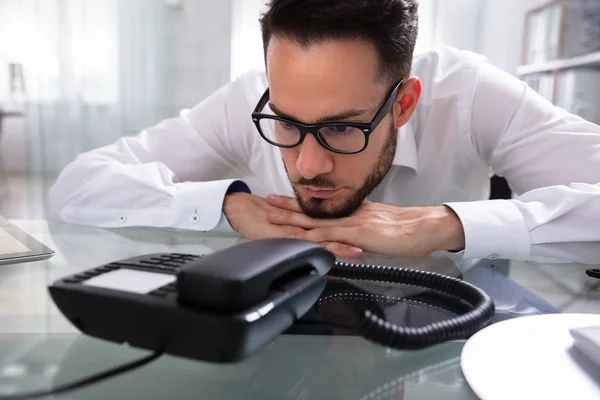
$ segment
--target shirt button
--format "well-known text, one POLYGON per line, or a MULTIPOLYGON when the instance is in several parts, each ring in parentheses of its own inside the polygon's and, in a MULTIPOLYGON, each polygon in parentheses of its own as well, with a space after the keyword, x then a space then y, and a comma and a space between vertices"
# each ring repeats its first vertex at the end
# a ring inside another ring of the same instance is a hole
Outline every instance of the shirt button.
POLYGON ((197 224, 199 222, 200 218, 198 214, 196 213, 192 216, 191 221, 192 223, 197 224))
POLYGON ((493 260, 496 259, 497 259, 501 256, 498 254, 492 254, 488 256, 488 258, 493 260))
POLYGON ((126 222, 126 218, 127 220, 126 216, 120 216, 119 221, 122 223, 126 222))

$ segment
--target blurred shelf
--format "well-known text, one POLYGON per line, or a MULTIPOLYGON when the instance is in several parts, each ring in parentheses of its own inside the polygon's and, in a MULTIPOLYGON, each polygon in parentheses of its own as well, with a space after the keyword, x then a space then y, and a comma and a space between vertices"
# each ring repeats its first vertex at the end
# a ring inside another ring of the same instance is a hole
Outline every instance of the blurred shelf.
POLYGON ((556 60, 543 63, 524 65, 520 66, 517 70, 517 75, 520 77, 537 73, 549 72, 576 67, 600 67, 600 50, 583 56, 560 60, 556 60))

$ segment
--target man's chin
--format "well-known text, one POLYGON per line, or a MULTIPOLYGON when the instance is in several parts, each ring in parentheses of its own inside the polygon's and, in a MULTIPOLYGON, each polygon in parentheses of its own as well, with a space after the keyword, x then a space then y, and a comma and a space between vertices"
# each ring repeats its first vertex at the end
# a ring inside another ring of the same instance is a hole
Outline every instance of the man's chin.
POLYGON ((334 219, 346 217, 352 214, 358 207, 353 205, 346 199, 333 199, 311 198, 304 198, 297 195, 297 200, 303 212, 309 217, 323 219, 334 219))

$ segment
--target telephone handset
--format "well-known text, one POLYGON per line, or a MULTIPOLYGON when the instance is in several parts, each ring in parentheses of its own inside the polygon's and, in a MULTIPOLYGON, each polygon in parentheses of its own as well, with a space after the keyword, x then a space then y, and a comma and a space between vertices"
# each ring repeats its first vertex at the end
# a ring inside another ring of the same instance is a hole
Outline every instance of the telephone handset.
POLYGON ((267 239, 248 242, 205 256, 182 254, 151 254, 110 263, 60 280, 49 287, 50 294, 61 312, 81 331, 91 336, 183 357, 214 362, 231 362, 245 358, 265 345, 303 316, 319 298, 325 286, 324 275, 357 280, 366 280, 414 285, 436 290, 459 297, 473 307, 471 311, 445 321, 431 323, 424 326, 407 328, 390 323, 366 309, 356 332, 372 341, 394 348, 415 349, 454 339, 467 337, 485 325, 495 312, 493 302, 482 290, 458 279, 434 273, 400 268, 335 262, 335 256, 322 246, 311 242, 288 239, 267 239))
POLYGON ((225 251, 204 256, 200 261, 182 268, 177 275, 177 285, 179 293, 179 300, 183 303, 218 312, 229 312, 245 310, 268 297, 271 292, 280 290, 300 277, 311 274, 324 275, 328 272, 335 261, 335 256, 324 248, 313 243, 297 240, 276 239, 272 240, 249 242, 239 245, 232 251, 225 251))

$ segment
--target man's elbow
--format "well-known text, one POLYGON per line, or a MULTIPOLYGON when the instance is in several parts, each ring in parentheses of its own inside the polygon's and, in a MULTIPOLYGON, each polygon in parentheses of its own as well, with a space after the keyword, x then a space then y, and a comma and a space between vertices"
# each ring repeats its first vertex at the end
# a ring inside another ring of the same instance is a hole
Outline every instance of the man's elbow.
POLYGON ((64 214, 64 210, 73 202, 77 195, 78 189, 81 190, 83 183, 73 171, 71 164, 70 166, 65 167, 51 187, 45 200, 45 213, 46 219, 51 220, 65 221, 64 214))
POLYGON ((67 201, 66 197, 66 192, 62 186, 63 186, 60 181, 56 181, 50 190, 46 199, 45 210, 45 215, 46 219, 50 220, 63 221, 62 211, 67 201))

